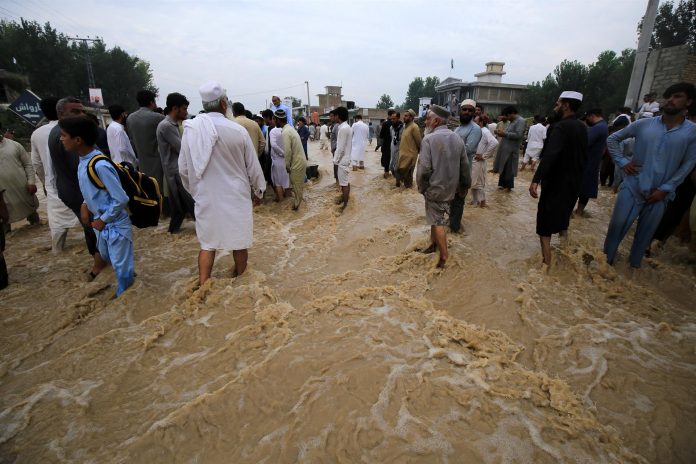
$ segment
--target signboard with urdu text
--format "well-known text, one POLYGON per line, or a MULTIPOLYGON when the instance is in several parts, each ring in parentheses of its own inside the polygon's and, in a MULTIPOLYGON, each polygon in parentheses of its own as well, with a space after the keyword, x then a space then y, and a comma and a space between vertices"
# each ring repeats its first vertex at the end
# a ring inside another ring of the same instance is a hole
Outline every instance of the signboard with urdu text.
POLYGON ((9 105, 8 109, 16 114, 24 120, 35 127, 37 126, 44 116, 40 108, 40 98, 29 90, 25 90, 9 105))

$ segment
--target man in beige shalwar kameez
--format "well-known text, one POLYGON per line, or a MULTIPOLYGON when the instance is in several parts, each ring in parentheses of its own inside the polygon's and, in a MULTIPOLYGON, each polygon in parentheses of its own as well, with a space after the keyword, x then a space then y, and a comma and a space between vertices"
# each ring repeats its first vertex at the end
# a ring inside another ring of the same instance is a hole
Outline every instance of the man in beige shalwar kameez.
POLYGON ((35 178, 35 172, 30 157, 20 143, 3 137, 0 130, 0 190, 5 190, 4 199, 9 211, 9 223, 5 226, 9 230, 9 224, 19 221, 25 218, 32 224, 40 222, 37 210, 39 202, 35 194, 37 190, 35 178))

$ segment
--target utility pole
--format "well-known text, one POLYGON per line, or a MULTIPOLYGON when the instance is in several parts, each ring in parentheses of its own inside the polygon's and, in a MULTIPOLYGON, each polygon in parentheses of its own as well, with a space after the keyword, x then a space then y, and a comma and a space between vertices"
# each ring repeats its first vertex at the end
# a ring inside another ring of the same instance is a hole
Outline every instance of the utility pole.
POLYGON ((306 86, 307 90, 307 119, 309 119, 311 117, 310 112, 311 105, 310 104, 310 100, 309 85, 308 81, 305 81, 306 86))
POLYGON ((632 110, 635 110, 640 99, 640 93, 645 74, 650 45, 657 13, 659 0, 648 0, 648 4, 643 21, 634 63, 625 101, 624 106, 628 107, 632 110))
POLYGON ((68 40, 81 41, 85 45, 86 51, 86 55, 83 57, 86 61, 88 77, 88 83, 90 88, 96 88, 96 85, 92 65, 90 51, 89 47, 88 42, 96 42, 97 39, 84 38, 74 37, 68 37, 68 40))

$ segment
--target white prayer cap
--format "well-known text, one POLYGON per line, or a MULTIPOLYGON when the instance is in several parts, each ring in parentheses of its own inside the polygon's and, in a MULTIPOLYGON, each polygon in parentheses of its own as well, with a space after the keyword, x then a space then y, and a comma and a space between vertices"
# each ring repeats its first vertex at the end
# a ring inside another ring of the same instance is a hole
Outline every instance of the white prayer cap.
POLYGON ((577 100, 582 102, 584 96, 580 93, 575 91, 563 91, 560 96, 560 99, 572 99, 577 100))
POLYGON ((475 108, 476 104, 475 100, 471 99, 465 99, 460 105, 460 107, 467 106, 467 105, 475 108))
POLYGON ((215 81, 210 81, 200 86, 199 91, 203 103, 204 102, 212 102, 218 99, 225 94, 225 89, 223 89, 219 83, 215 81))

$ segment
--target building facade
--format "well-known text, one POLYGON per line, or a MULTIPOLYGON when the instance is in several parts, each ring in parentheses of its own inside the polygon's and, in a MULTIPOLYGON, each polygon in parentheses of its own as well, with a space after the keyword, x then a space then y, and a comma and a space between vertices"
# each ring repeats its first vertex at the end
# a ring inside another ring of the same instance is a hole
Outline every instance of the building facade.
POLYGON ((504 107, 518 104, 522 96, 527 90, 527 85, 502 83, 502 76, 507 73, 503 70, 505 62, 487 62, 486 71, 475 74, 476 81, 470 82, 465 82, 461 79, 448 77, 436 87, 437 94, 434 98, 434 103, 452 110, 457 107, 464 99, 472 99, 483 106, 486 113, 493 116, 498 116, 504 107))

